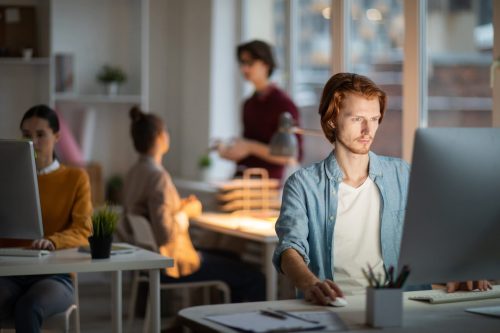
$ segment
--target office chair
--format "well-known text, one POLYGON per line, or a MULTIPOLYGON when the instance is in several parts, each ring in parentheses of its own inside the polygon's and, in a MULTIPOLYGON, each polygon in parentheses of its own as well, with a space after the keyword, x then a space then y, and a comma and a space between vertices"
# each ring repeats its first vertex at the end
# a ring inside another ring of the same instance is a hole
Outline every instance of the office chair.
MULTIPOLYGON (((224 303, 230 303, 230 291, 229 287, 225 282, 217 280, 210 280, 206 281, 181 283, 160 283, 160 290, 182 290, 182 307, 188 307, 190 299, 189 291, 193 288, 203 288, 203 301, 206 305, 210 298, 209 292, 211 287, 221 291, 224 303)), ((132 230, 132 238, 135 245, 148 250, 155 252, 159 251, 149 222, 142 216, 128 214, 126 217, 132 230)), ((140 282, 149 282, 149 277, 138 271, 134 271, 132 282, 131 293, 128 313, 129 317, 128 322, 128 330, 131 331, 135 315, 134 311, 137 298, 138 289, 140 282)), ((145 320, 143 328, 144 333, 149 332, 150 314, 149 298, 147 300, 145 320)), ((166 324, 162 329, 175 327, 175 315, 167 320, 166 324)))
MULTIPOLYGON (((59 332, 70 333, 68 332, 72 331, 76 333, 80 333, 80 321, 79 304, 79 300, 78 277, 76 273, 72 275, 74 287, 74 303, 69 306, 65 311, 58 313, 50 317, 45 320, 42 326, 42 331, 59 332), (74 323, 72 328, 71 321, 72 316, 74 323)), ((13 319, 3 323, 2 327, 0 327, 0 333, 9 332, 15 332, 15 329, 13 319)))

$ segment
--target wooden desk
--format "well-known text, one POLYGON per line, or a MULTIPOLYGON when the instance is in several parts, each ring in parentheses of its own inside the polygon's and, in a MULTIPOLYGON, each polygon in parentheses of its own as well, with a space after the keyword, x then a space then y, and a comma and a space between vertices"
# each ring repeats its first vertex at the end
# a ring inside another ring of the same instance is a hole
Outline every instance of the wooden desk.
POLYGON ((55 251, 51 254, 40 258, 26 257, 14 257, 0 256, 0 276, 32 275, 41 274, 52 274, 76 272, 76 273, 91 272, 104 272, 108 271, 112 272, 112 295, 113 303, 112 320, 113 332, 122 332, 122 270, 149 270, 150 296, 150 303, 152 311, 152 332, 160 332, 160 284, 159 269, 173 266, 173 259, 165 257, 155 253, 141 249, 137 249, 134 253, 114 255, 107 259, 92 260, 90 254, 78 252, 76 248, 64 250, 55 251))
MULTIPOLYGON (((365 326, 365 295, 356 296, 347 296, 348 306, 342 308, 322 307, 309 304, 302 300, 292 300, 216 305, 201 306, 186 308, 179 312, 179 316, 184 325, 191 328, 197 332, 239 332, 229 328, 204 319, 205 315, 224 314, 258 310, 266 308, 273 308, 287 310, 329 310, 337 313, 347 327, 349 332, 412 332, 416 333, 429 332, 500 332, 500 318, 489 317, 465 312, 464 308, 496 305, 500 305, 500 299, 491 299, 479 301, 463 302, 435 305, 412 301, 405 298, 404 304, 403 325, 398 327, 379 329, 365 326)), ((411 293, 405 293, 406 297, 411 293)))
POLYGON ((220 233, 254 241, 261 243, 264 247, 264 255, 262 259, 262 265, 266 279, 266 296, 267 300, 277 300, 277 273, 272 263, 272 257, 278 241, 274 226, 275 222, 251 217, 217 213, 205 213, 200 216, 191 220, 191 225, 220 233))

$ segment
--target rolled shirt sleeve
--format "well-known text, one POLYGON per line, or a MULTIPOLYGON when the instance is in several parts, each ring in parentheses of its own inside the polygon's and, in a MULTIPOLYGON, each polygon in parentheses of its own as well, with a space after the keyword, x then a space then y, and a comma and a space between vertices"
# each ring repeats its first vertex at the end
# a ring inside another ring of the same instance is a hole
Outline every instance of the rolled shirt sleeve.
POLYGON ((276 223, 276 232, 279 238, 279 242, 275 250, 273 257, 273 263, 278 272, 283 273, 281 267, 281 256, 284 251, 288 249, 294 249, 302 256, 307 266, 310 263, 308 238, 309 232, 307 211, 305 201, 304 190, 302 186, 296 179, 296 175, 292 175, 287 181, 284 187, 280 215, 276 223))

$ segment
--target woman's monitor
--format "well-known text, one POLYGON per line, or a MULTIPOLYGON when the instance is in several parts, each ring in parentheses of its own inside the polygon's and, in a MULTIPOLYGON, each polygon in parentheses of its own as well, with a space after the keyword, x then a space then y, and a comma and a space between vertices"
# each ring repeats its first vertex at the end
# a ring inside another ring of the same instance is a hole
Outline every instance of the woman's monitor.
POLYGON ((38 239, 43 237, 43 228, 35 163, 34 151, 32 142, 16 140, 0 140, 0 238, 31 239, 38 239))
POLYGON ((399 267, 408 264, 411 270, 407 284, 413 284, 500 278, 500 128, 429 128, 416 131, 410 180, 408 200, 399 261, 399 267))

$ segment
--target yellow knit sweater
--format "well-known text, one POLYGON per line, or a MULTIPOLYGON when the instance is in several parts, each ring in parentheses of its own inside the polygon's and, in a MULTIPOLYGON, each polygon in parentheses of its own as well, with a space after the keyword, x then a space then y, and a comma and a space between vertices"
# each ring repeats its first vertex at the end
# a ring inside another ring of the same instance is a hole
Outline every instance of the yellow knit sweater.
MULTIPOLYGON (((42 175, 38 175, 38 183, 43 224, 44 228, 44 237, 52 241, 57 249, 61 249, 80 246, 88 244, 87 238, 91 232, 91 217, 92 211, 90 186, 87 174, 83 170, 76 168, 61 165, 56 171, 42 175)), ((0 240, 0 246, 28 246, 32 241, 12 240, 0 240)))

